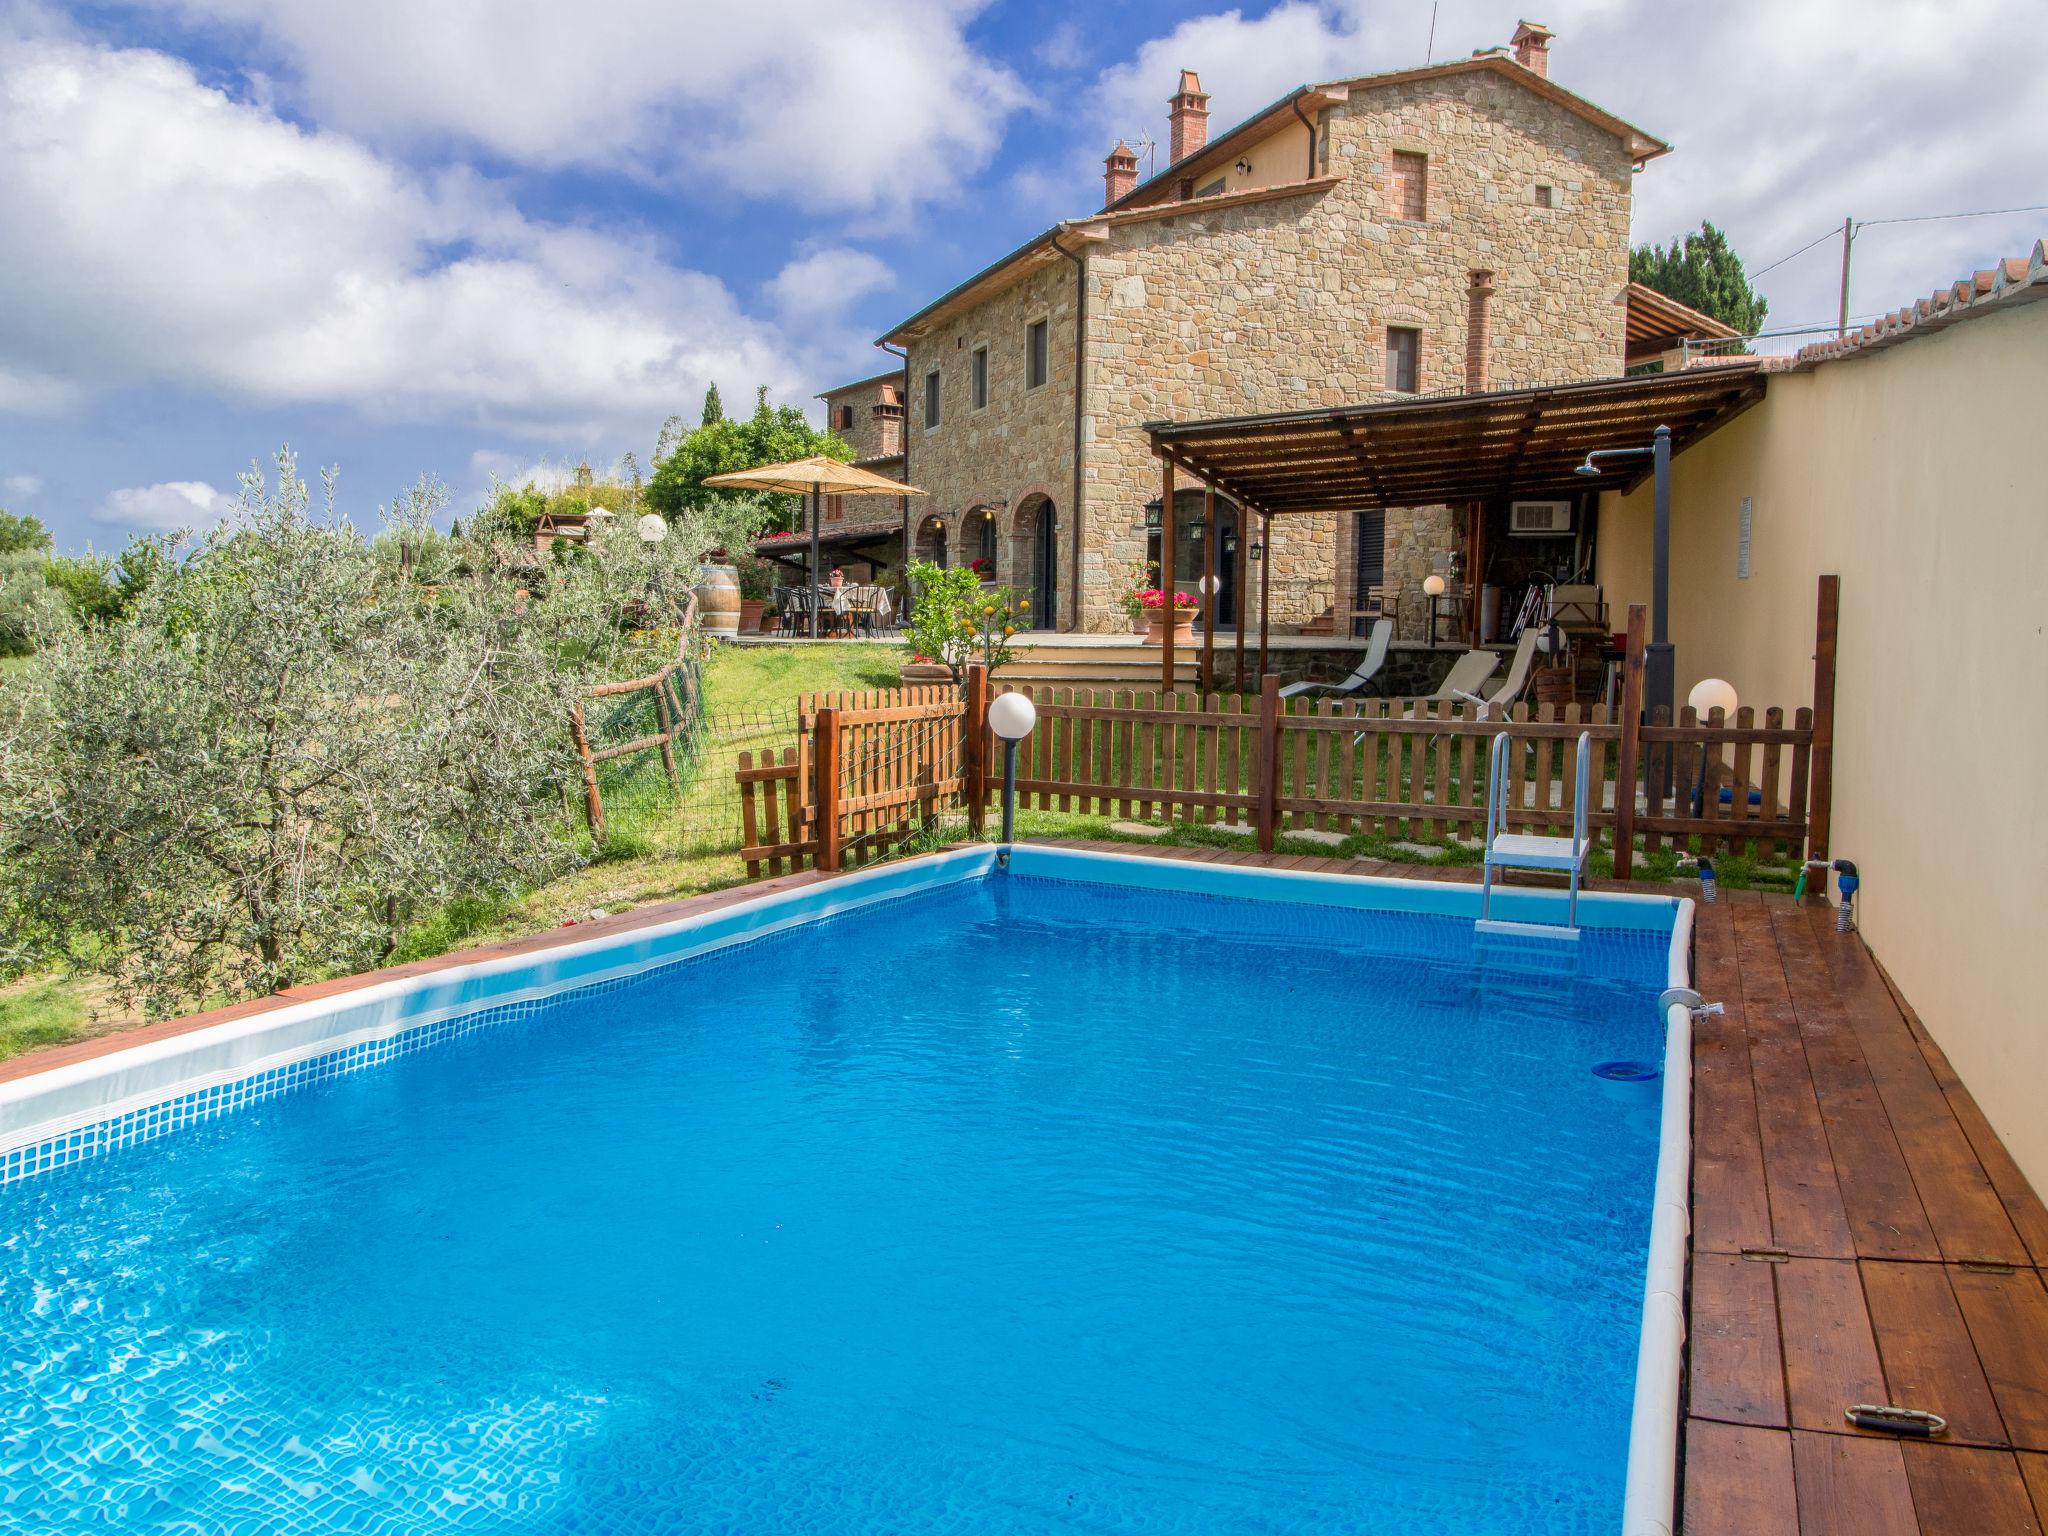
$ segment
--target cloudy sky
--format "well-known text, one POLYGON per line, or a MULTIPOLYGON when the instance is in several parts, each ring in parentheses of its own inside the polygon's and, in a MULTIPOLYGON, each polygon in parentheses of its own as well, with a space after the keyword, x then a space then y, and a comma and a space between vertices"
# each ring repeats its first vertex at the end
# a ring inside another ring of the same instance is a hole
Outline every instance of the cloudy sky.
MULTIPOLYGON (((424 470, 444 479, 463 510, 496 473, 649 452, 664 414, 695 412, 708 379, 742 407, 758 384, 806 405, 819 387, 887 365, 870 343, 888 325, 1041 227, 1099 204, 1100 157, 1117 136, 1165 135, 1165 100, 1182 65, 1200 69, 1219 129, 1302 82, 1417 64, 1430 46, 1431 6, 1418 0, 1252 5, 1204 14, 1133 0, 1001 3, 648 0, 350 0, 139 0, 72 6, 0 0, 0 507, 42 515, 66 547, 116 548, 131 532, 205 521, 249 462, 289 440, 309 463, 341 465, 344 502, 364 515, 424 470)), ((2048 202, 2048 76, 2005 5, 1983 0, 1732 0, 1680 7, 1649 0, 1546 0, 1556 79, 1678 146, 1637 181, 1636 239, 1667 239, 1711 217, 1757 269, 1839 224, 2048 202)), ((2048 233, 2048 214, 1874 226, 1859 238, 1852 306, 1859 315, 1895 306, 2048 233)), ((1839 249, 1825 243, 1764 276, 1774 326, 1831 322, 1839 249)), ((1435 13, 1436 59, 1507 40, 1519 13, 1511 2, 1442 0, 1435 13)))

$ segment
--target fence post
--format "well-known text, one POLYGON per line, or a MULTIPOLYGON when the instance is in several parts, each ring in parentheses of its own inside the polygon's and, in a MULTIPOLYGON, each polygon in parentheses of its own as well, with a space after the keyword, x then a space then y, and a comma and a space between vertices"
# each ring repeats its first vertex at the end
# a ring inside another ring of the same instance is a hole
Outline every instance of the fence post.
POLYGON ((658 723, 662 738, 660 750, 666 775, 672 786, 679 784, 679 775, 674 750, 674 733, 673 718, 667 694, 668 668, 656 673, 653 691, 658 723))
POLYGON ((1255 797, 1255 827, 1257 847, 1260 852, 1270 853, 1274 850, 1277 824, 1279 722, 1281 709, 1280 680, 1277 674, 1268 673, 1262 678, 1258 726, 1255 797))
MULTIPOLYGON (((1822 574, 1818 584, 1816 643, 1814 658, 1813 713, 1810 753, 1807 859, 1827 860, 1831 834, 1832 760, 1835 708, 1835 675, 1840 577, 1834 574, 1822 574)), ((1819 882, 1819 900, 1826 902, 1826 878, 1819 882)))
POLYGON ((840 746, 839 709, 832 707, 819 709, 815 718, 816 745, 814 755, 816 822, 816 843, 815 867, 822 871, 836 871, 840 866, 840 746))
POLYGON ((600 791, 593 758, 588 738, 583 708, 580 701, 570 707, 570 728, 573 743, 579 758, 584 783, 586 822, 594 837, 602 838, 604 831, 604 815, 600 791))
POLYGON ((1619 880, 1631 879, 1635 815, 1635 784, 1638 768, 1644 684, 1646 610, 1643 604, 1631 604, 1628 613, 1627 634, 1620 709, 1620 734, 1617 757, 1614 846, 1612 853, 1613 877, 1619 880))
POLYGON ((964 796, 970 832, 978 837, 984 828, 987 794, 987 717, 989 701, 989 674, 985 664, 973 663, 968 666, 963 689, 964 709, 963 714, 964 796))

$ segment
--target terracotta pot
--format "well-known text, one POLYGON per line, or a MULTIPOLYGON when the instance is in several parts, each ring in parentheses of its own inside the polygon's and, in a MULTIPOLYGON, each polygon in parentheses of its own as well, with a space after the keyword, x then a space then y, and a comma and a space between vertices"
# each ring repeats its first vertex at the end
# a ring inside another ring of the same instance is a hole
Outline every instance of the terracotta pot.
POLYGON ((741 606, 736 570, 730 565, 708 564, 699 567, 698 583, 695 589, 699 604, 699 622, 704 633, 712 638, 731 639, 738 635, 741 606))
POLYGON ((761 622, 765 604, 763 600, 742 598, 740 602, 739 625, 740 632, 757 632, 763 627, 761 622))
MULTIPOLYGON (((1175 610, 1173 625, 1173 640, 1176 645, 1191 644, 1195 641, 1194 625, 1198 615, 1198 609, 1175 610)), ((1165 609, 1147 615, 1147 630, 1144 643, 1148 645, 1163 645, 1163 633, 1167 623, 1165 609)))
POLYGON ((1148 618, 1143 613, 1131 617, 1131 629, 1134 634, 1142 636, 1146 635, 1151 627, 1148 618))
POLYGON ((900 667, 901 682, 907 687, 949 684, 955 680, 951 668, 942 663, 927 663, 907 662, 900 667))

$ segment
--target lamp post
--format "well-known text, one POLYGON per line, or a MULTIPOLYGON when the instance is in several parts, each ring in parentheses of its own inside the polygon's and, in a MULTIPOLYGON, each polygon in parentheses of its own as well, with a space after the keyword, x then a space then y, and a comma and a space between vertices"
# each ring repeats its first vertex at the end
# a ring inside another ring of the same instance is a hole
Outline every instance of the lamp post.
POLYGON ((1014 840, 1014 821, 1017 755, 1019 744, 1034 728, 1036 719, 1035 705, 1024 693, 1012 692, 1000 695, 989 704, 987 714, 989 729, 1004 742, 1001 841, 1006 846, 1014 840))
POLYGON ((1440 574, 1431 573, 1423 582, 1423 590, 1429 602, 1428 644, 1432 647, 1437 643, 1437 627, 1439 611, 1439 601, 1447 589, 1446 579, 1440 574))

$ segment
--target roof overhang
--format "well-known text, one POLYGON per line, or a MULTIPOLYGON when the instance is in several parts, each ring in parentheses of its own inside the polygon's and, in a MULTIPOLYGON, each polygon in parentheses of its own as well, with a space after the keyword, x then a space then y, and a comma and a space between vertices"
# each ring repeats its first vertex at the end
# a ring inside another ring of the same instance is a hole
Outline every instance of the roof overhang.
MULTIPOLYGON (((844 547, 872 543, 902 534, 901 516, 883 520, 824 522, 819 527, 820 548, 844 547)), ((756 541, 753 547, 759 555, 784 557, 801 553, 809 547, 810 532, 807 526, 799 530, 767 536, 756 541)))
POLYGON ((1716 368, 1469 394, 1446 394, 1308 411, 1145 426, 1156 454, 1188 474, 1267 515, 1461 503, 1501 497, 1562 497, 1591 490, 1627 490, 1647 472, 1647 458, 1610 459, 1594 477, 1575 472, 1592 449, 1647 448, 1658 425, 1672 428, 1675 452, 1700 439, 1763 398, 1766 384, 1762 362, 1749 360, 1716 368))
POLYGON ((1684 341, 1727 340, 1737 338, 1741 333, 1715 318, 1633 280, 1625 288, 1626 314, 1626 361, 1630 364, 1653 358, 1678 348, 1684 341))

